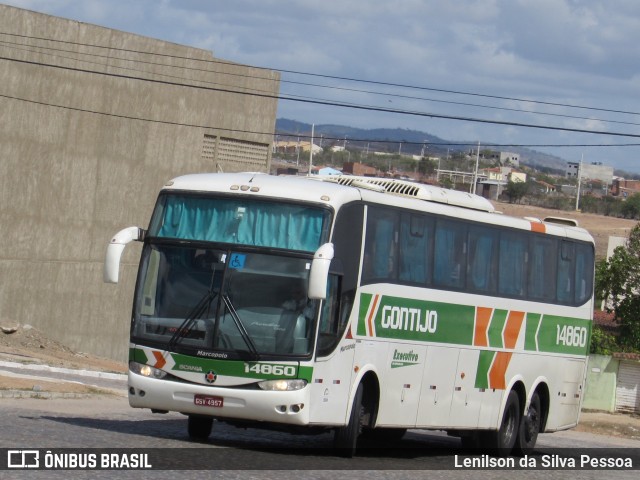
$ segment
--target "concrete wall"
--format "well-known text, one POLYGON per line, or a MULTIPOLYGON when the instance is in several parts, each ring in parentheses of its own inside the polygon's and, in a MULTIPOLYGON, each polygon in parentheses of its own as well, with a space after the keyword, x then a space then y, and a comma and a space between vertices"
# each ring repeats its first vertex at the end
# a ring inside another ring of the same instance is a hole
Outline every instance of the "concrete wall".
POLYGON ((591 354, 589 358, 586 385, 583 408, 611 412, 615 412, 616 385, 619 361, 609 356, 591 354))
POLYGON ((140 244, 126 249, 119 286, 102 284, 102 270, 105 248, 113 233, 132 224, 146 228, 158 190, 168 180, 177 175, 205 171, 268 171, 277 104, 276 99, 185 87, 161 82, 183 83, 244 92, 259 91, 277 96, 279 81, 278 73, 216 61, 210 52, 0 5, 0 31, 16 34, 0 36, 0 73, 0 302, 0 324, 28 323, 77 350, 126 361, 132 298, 140 244))

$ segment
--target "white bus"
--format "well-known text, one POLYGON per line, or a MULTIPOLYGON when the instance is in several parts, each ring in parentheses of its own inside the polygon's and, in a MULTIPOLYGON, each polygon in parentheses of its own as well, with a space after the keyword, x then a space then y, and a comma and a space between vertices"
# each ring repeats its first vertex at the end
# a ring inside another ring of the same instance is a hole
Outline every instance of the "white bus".
POLYGON ((593 305, 594 243, 590 234, 564 218, 520 219, 498 214, 488 200, 475 195, 402 181, 347 176, 323 178, 285 177, 246 173, 188 175, 171 180, 161 191, 147 231, 133 226, 118 233, 108 246, 104 281, 117 283, 120 257, 128 241, 143 241, 132 315, 128 378, 130 406, 159 412, 176 411, 188 416, 188 434, 195 439, 209 438, 214 419, 244 426, 334 431, 334 446, 351 457, 360 437, 399 439, 408 428, 445 430, 466 444, 487 447, 500 454, 525 452, 534 447, 538 433, 567 429, 576 426, 583 398, 593 305))

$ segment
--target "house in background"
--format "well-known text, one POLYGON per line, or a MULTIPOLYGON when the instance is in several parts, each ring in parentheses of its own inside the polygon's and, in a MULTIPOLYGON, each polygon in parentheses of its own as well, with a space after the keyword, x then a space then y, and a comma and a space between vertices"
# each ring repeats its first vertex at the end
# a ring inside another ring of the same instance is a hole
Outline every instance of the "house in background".
POLYGON ((511 167, 495 167, 491 168, 483 169, 479 172, 479 180, 476 189, 476 193, 491 200, 497 200, 507 186, 509 182, 526 182, 527 178, 526 174, 511 167))

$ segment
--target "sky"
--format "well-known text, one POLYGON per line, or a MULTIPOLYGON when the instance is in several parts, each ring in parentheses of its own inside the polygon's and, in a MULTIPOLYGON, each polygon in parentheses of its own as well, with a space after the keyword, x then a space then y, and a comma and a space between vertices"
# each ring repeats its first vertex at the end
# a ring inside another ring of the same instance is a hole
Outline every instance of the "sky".
POLYGON ((445 139, 522 145, 556 155, 568 161, 601 162, 629 172, 640 173, 640 6, 639 0, 337 0, 3 0, 5 4, 212 51, 217 58, 282 71, 280 94, 369 106, 397 112, 364 110, 279 100, 278 117, 318 124, 335 124, 361 128, 400 128, 424 131, 445 139))

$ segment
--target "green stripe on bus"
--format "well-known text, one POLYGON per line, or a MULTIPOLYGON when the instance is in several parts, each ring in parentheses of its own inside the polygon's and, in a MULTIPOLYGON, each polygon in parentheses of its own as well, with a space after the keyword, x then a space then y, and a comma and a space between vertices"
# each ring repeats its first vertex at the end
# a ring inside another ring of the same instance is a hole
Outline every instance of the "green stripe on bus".
POLYGON ((503 348, 503 332, 508 314, 508 310, 495 309, 493 313, 491 321, 488 330, 488 336, 489 346, 496 348, 503 348))
POLYGON ((543 315, 532 313, 527 313, 526 317, 525 336, 525 350, 532 351, 537 351, 536 336, 541 319, 543 315))
MULTIPOLYGON (((263 380, 268 379, 297 378, 311 382, 313 374, 313 366, 300 366, 295 363, 262 362, 214 359, 210 359, 179 354, 170 353, 175 363, 171 370, 175 371, 197 373, 206 373, 213 370, 217 375, 230 376, 263 380)), ((148 359, 144 349, 137 348, 129 348, 129 360, 148 365, 148 359)))
POLYGON ((146 364, 148 360, 144 350, 138 348, 132 347, 129 350, 129 361, 134 361, 138 363, 145 364, 146 364))
MULTIPOLYGON (((475 306, 462 305, 418 300, 380 295, 375 297, 371 294, 361 294, 357 334, 361 336, 373 336, 380 338, 418 341, 459 345, 473 345, 475 310, 475 306), (374 320, 374 333, 367 329, 372 301, 377 298, 378 303, 374 320)), ((523 338, 519 335, 524 334, 524 342, 517 344, 516 350, 577 355, 587 355, 591 330, 591 320, 526 312, 525 320, 514 338, 523 338)), ((509 314, 509 310, 495 309, 487 333, 489 347, 496 349, 505 349, 503 334, 509 314)))
POLYGON ((588 351, 591 332, 591 322, 587 320, 549 315, 543 315, 542 322, 537 338, 539 351, 554 353, 562 353, 586 355, 588 351))
POLYGON ((483 350, 479 354, 478 366, 476 374, 475 384, 475 388, 489 388, 489 383, 488 374, 494 358, 496 353, 495 351, 483 350))
MULTIPOLYGON (((388 296, 382 296, 374 320, 376 337, 382 338, 414 340, 463 345, 471 345, 473 340, 475 313, 475 307, 437 302, 422 301, 388 296)), ((367 309, 361 307, 358 332, 366 331, 367 309), (361 324, 365 330, 360 328, 361 324)), ((361 298, 361 305, 370 303, 371 296, 365 299, 363 294, 361 298)))
POLYGON ((373 295, 369 294, 361 294, 360 300, 359 315, 359 320, 357 324, 357 335, 363 336, 367 336, 366 329, 366 323, 367 313, 370 306, 373 295))

